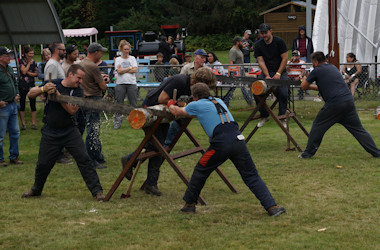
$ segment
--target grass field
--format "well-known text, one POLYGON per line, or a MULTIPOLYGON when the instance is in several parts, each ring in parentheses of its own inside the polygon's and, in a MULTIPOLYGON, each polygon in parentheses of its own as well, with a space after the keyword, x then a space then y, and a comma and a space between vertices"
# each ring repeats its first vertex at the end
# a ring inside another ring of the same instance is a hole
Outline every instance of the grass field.
MULTIPOLYGON (((127 199, 118 199, 126 190, 128 181, 124 180, 109 202, 99 203, 94 200, 85 185, 75 164, 69 165, 56 165, 49 176, 41 198, 21 199, 21 194, 30 188, 34 180, 34 170, 39 148, 40 131, 31 130, 29 120, 28 129, 20 134, 20 157, 26 164, 0 168, 0 248, 9 249, 181 249, 380 249, 379 191, 380 183, 380 162, 367 153, 351 135, 340 125, 336 125, 328 131, 315 157, 309 160, 297 159, 298 152, 286 152, 286 137, 272 120, 256 133, 247 145, 261 176, 268 186, 277 202, 286 207, 288 213, 276 218, 269 217, 256 199, 244 184, 231 162, 226 162, 221 168, 238 190, 238 194, 231 193, 218 175, 213 173, 207 182, 202 193, 209 205, 205 206, 198 205, 196 215, 181 214, 179 210, 183 204, 182 197, 186 187, 167 163, 162 165, 159 186, 164 196, 156 197, 140 192, 139 187, 145 179, 147 162, 143 164, 134 186, 131 197, 127 199)), ((103 151, 108 163, 108 168, 97 171, 106 194, 121 171, 120 157, 136 149, 143 137, 142 130, 132 130, 125 120, 120 130, 113 130, 112 121, 103 121, 101 131, 103 151)), ((357 101, 360 117, 364 126, 372 135, 376 143, 380 145, 380 121, 374 119, 374 108, 380 103, 376 101, 357 101)), ((300 100, 296 105, 297 115, 308 131, 317 112, 323 104, 300 100)), ((231 103, 231 111, 241 126, 250 113, 237 90, 235 98, 231 103)), ((196 154, 176 161, 189 177, 200 155, 196 154)), ((204 147, 208 147, 208 140, 198 122, 194 119, 189 128, 204 147)), ((292 121, 289 130, 303 149, 308 139, 292 121)), ((175 148, 176 152, 192 147, 189 141, 185 136, 175 148)), ((42 105, 38 104, 39 128, 41 127, 42 105)), ((253 128, 256 122, 252 122, 243 133, 247 135, 253 128)), ((8 139, 4 147, 7 158, 8 139)), ((27 119, 30 114, 26 112, 27 119)))

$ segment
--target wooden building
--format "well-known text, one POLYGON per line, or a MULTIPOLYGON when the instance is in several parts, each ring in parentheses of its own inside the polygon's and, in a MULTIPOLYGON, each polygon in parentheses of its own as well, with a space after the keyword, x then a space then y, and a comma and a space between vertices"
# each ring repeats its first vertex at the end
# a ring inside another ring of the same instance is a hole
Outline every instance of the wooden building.
MULTIPOLYGON (((264 15, 264 22, 270 24, 272 28, 273 34, 280 37, 284 39, 289 50, 292 48, 292 42, 294 38, 298 35, 298 29, 300 25, 306 26, 306 3, 302 1, 291 1, 260 13, 259 16, 264 15)), ((312 9, 312 20, 314 20, 314 16, 316 7, 315 5, 311 5, 312 9)))

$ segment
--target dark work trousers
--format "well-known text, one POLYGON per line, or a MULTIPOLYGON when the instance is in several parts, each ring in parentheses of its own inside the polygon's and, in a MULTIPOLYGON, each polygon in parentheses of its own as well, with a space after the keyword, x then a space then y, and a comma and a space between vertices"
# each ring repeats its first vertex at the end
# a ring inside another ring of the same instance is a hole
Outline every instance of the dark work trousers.
POLYGON ((240 141, 237 137, 240 133, 237 123, 233 122, 231 123, 219 124, 214 130, 213 138, 210 141, 210 146, 201 158, 195 168, 191 178, 190 182, 183 198, 188 204, 197 203, 198 198, 203 187, 208 177, 216 168, 229 159, 231 160, 239 172, 243 180, 252 192, 259 200, 266 211, 269 207, 277 205, 275 201, 268 189, 265 183, 258 174, 254 163, 247 148, 244 139, 240 141))
MULTIPOLYGON (((160 165, 161 166, 163 161, 163 157, 161 156, 157 156, 149 159, 147 176, 146 183, 147 184, 151 186, 156 186, 158 181, 160 169, 160 165)), ((169 123, 161 123, 156 130, 154 134, 161 144, 162 145, 164 145, 165 140, 167 136, 169 128, 169 123)), ((154 145, 151 141, 147 141, 149 142, 145 145, 146 152, 153 151, 157 151, 154 145)), ((134 152, 127 156, 128 161, 131 158, 134 153, 134 152)), ((144 100, 142 106, 145 107, 148 100, 144 100)), ((149 128, 144 128, 144 132, 146 133, 146 131, 150 128, 148 127, 149 128)), ((131 167, 135 167, 137 163, 135 162, 131 167)))
POLYGON ((366 151, 375 157, 380 157, 380 151, 377 147, 373 139, 369 133, 364 129, 358 116, 355 105, 353 100, 342 102, 326 103, 319 112, 316 117, 313 123, 310 133, 307 146, 304 152, 303 151, 303 156, 313 156, 318 149, 321 143, 323 137, 327 130, 336 123, 339 123, 345 127, 356 139, 362 146, 366 151))
POLYGON ((33 192, 38 195, 42 193, 43 188, 47 178, 64 146, 75 160, 86 184, 93 196, 96 196, 97 192, 102 191, 102 188, 96 171, 92 164, 92 162, 87 153, 86 148, 79 131, 76 127, 72 127, 72 129, 66 129, 64 133, 55 133, 45 125, 41 130, 42 134, 37 164, 35 171, 35 182, 32 188, 33 192))
MULTIPOLYGON (((274 91, 278 100, 279 106, 279 110, 278 115, 283 115, 286 113, 288 100, 288 87, 286 86, 284 87, 277 87, 274 91)), ((259 109, 261 117, 264 118, 269 116, 269 114, 266 109, 263 106, 259 109)), ((283 80, 288 80, 287 72, 283 72, 281 75, 280 79, 283 80)), ((261 75, 257 78, 261 79, 265 79, 265 75, 262 72, 261 75)), ((259 103, 259 99, 255 95, 254 97, 257 105, 259 103)), ((269 72, 270 76, 273 77, 276 73, 277 72, 269 72)))

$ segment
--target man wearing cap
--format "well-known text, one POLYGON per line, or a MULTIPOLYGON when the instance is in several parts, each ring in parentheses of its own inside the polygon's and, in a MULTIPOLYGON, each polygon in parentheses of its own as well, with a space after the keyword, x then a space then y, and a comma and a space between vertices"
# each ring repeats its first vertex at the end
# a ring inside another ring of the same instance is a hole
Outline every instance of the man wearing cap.
MULTIPOLYGON (((286 45, 283 39, 279 37, 272 35, 272 30, 269 24, 263 22, 259 27, 261 33, 264 38, 256 44, 255 53, 256 57, 257 55, 258 62, 262 72, 259 78, 288 80, 288 77, 286 71, 286 65, 288 60, 287 49, 286 45)), ((286 86, 284 87, 276 87, 275 94, 279 103, 279 110, 278 115, 284 115, 286 111, 287 107, 288 93, 288 87, 286 86)), ((257 125, 257 127, 262 127, 269 119, 269 114, 263 106, 260 109, 261 119, 257 125)), ((286 126, 286 122, 283 118, 282 122, 283 126, 286 126)), ((260 101, 255 97, 256 103, 260 101)))
POLYGON ((292 51, 297 50, 300 52, 300 56, 301 60, 305 61, 308 63, 312 62, 311 61, 310 56, 314 51, 312 39, 306 36, 306 27, 302 25, 300 26, 299 27, 299 32, 297 37, 293 39, 292 51))
POLYGON ((292 57, 287 63, 287 69, 288 77, 292 80, 294 80, 299 81, 305 74, 305 67, 306 69, 305 61, 301 60, 300 57, 300 53, 298 50, 294 50, 292 53, 292 57))
POLYGON ((191 75, 193 73, 198 69, 204 66, 206 59, 208 55, 205 50, 201 49, 196 49, 198 50, 194 51, 194 62, 189 63, 183 67, 182 68, 180 73, 183 74, 191 75))
POLYGON ((191 52, 186 52, 185 55, 185 62, 181 65, 185 65, 189 63, 192 63, 192 56, 191 52))
POLYGON ((11 58, 10 54, 14 52, 5 47, 0 47, 0 166, 8 166, 4 159, 3 151, 4 139, 6 135, 7 129, 9 134, 9 145, 10 143, 9 152, 9 158, 11 164, 23 164, 23 162, 18 159, 19 153, 18 141, 20 133, 18 122, 17 111, 17 105, 16 103, 19 99, 19 94, 18 85, 12 69, 9 65, 11 58))
MULTIPOLYGON (((298 50, 294 50, 292 53, 292 58, 288 61, 287 66, 287 71, 289 79, 298 81, 299 80, 305 75, 305 70, 306 68, 305 61, 304 61, 300 59, 300 53, 298 50)), ((303 90, 299 88, 298 93, 299 99, 302 100, 303 98, 303 90)))
POLYGON ((58 79, 63 79, 65 78, 65 74, 60 62, 65 56, 66 49, 63 43, 58 42, 54 42, 52 45, 51 52, 52 50, 52 55, 48 62, 46 64, 44 71, 44 79, 45 81, 49 81, 49 77, 51 76, 51 80, 58 79))
POLYGON ((68 68, 76 62, 78 58, 79 52, 79 51, 75 45, 69 45, 67 46, 66 47, 66 54, 64 62, 62 63, 62 67, 66 76, 68 69, 68 68))
POLYGON ((251 30, 246 30, 244 33, 244 35, 242 41, 242 49, 241 49, 243 53, 244 57, 244 63, 250 63, 250 54, 253 50, 253 43, 251 39, 249 39, 250 35, 252 34, 251 30))
MULTIPOLYGON (((96 64, 100 59, 107 50, 108 49, 97 43, 91 43, 87 49, 88 55, 80 64, 84 69, 85 74, 82 85, 81 85, 84 91, 85 98, 97 100, 101 99, 109 81, 109 77, 104 77, 100 70, 96 64)), ((86 110, 86 116, 87 128, 86 145, 87 151, 89 155, 93 162, 93 164, 97 169, 106 168, 106 163, 104 157, 102 153, 102 147, 100 139, 100 121, 101 115, 99 111, 86 110)))
POLYGON ((230 50, 229 53, 229 64, 243 64, 244 62, 244 55, 242 51, 243 46, 241 37, 238 36, 233 39, 233 46, 230 50))

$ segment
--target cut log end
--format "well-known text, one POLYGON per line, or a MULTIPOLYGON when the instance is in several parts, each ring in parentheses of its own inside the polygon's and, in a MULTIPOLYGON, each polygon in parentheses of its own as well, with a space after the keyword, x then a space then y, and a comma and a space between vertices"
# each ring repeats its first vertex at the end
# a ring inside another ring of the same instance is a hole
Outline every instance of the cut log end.
POLYGON ((130 123, 131 127, 135 129, 139 129, 143 127, 146 122, 146 118, 144 113, 142 111, 138 110, 133 110, 129 113, 128 118, 128 122, 130 123))
POLYGON ((258 80, 256 81, 252 84, 251 89, 254 95, 260 95, 264 94, 267 90, 267 83, 266 85, 265 81, 261 80, 258 80))

